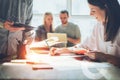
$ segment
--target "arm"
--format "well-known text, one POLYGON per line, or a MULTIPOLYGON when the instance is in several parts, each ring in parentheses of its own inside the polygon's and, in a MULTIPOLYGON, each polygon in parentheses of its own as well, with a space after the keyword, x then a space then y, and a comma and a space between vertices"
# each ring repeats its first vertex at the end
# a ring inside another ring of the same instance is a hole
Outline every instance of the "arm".
POLYGON ((68 37, 67 40, 72 43, 75 44, 76 44, 80 43, 81 39, 80 41, 81 37, 81 35, 79 27, 77 25, 73 26, 75 27, 75 38, 72 38, 68 37))
POLYGON ((75 44, 81 43, 80 42, 80 38, 76 39, 70 38, 68 36, 67 40, 72 43, 75 44))
POLYGON ((58 48, 52 47, 50 50, 50 55, 53 56, 65 53, 72 53, 73 51, 71 49, 67 48, 58 48))
POLYGON ((3 24, 3 28, 4 28, 12 32, 23 30, 25 30, 25 28, 23 27, 19 27, 21 28, 17 27, 17 28, 13 27, 13 22, 5 21, 3 24))
MULTIPOLYGON (((25 13, 26 11, 26 15, 24 17, 28 16, 27 17, 27 18, 25 22, 25 24, 30 25, 32 18, 33 14, 32 10, 33 6, 33 0, 28 0, 27 2, 26 0, 26 5, 27 7, 25 13)), ((26 31, 24 36, 25 40, 24 39, 24 44, 28 44, 28 45, 32 43, 34 35, 34 31, 33 30, 27 31, 29 32, 26 31)))
POLYGON ((20 28, 16 27, 18 28, 13 27, 13 25, 14 23, 10 21, 4 21, 0 19, 0 28, 4 28, 12 32, 23 30, 25 30, 25 28, 23 27, 20 28))
POLYGON ((97 48, 97 44, 96 46, 97 42, 98 40, 99 42, 98 38, 95 37, 100 35, 98 34, 99 26, 95 25, 92 32, 91 31, 90 36, 87 36, 85 40, 81 43, 76 45, 76 47, 80 48, 78 47, 80 47, 90 50, 96 50, 97 48))
POLYGON ((108 62, 116 66, 120 67, 120 57, 115 56, 108 54, 107 54, 100 52, 92 51, 94 52, 89 52, 84 54, 87 56, 92 60, 102 62, 108 62))
POLYGON ((73 53, 78 54, 83 54, 87 52, 88 52, 88 50, 83 48, 77 48, 74 46, 75 47, 62 48, 56 48, 52 47, 50 50, 50 55, 54 56, 54 55, 58 54, 56 55, 61 54, 69 54, 73 53))
POLYGON ((26 5, 27 7, 26 11, 27 9, 26 14, 27 18, 25 24, 30 24, 31 21, 33 16, 32 7, 33 9, 33 0, 28 0, 26 5))

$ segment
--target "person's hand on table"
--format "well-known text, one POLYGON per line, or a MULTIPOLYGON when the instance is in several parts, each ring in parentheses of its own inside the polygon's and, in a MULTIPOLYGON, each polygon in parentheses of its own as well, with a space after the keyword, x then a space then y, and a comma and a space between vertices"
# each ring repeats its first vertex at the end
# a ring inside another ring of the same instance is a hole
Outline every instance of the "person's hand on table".
POLYGON ((69 49, 65 48, 58 48, 52 47, 50 50, 50 55, 53 56, 63 54, 70 54, 71 52, 69 49))
POLYGON ((83 54, 87 56, 91 59, 95 59, 95 52, 87 52, 83 54))
POLYGON ((115 55, 106 54, 102 52, 93 51, 91 52, 85 53, 85 55, 89 57, 91 59, 95 61, 106 62, 108 62, 118 67, 120 67, 120 57, 114 56, 115 55))
POLYGON ((88 50, 81 48, 77 49, 77 48, 72 49, 68 48, 58 48, 52 47, 50 50, 50 55, 53 55, 51 56, 58 54, 69 54, 73 53, 78 54, 82 54, 82 55, 87 52, 88 52, 88 50))
POLYGON ((94 51, 90 51, 84 54, 89 57, 91 60, 103 62, 103 61, 106 62, 107 61, 106 56, 107 55, 102 52, 94 51))
POLYGON ((53 56, 57 53, 54 52, 58 49, 53 47, 49 50, 51 51, 48 53, 52 56, 53 56))
POLYGON ((23 27, 14 27, 13 25, 14 23, 9 21, 5 21, 4 24, 4 28, 12 32, 24 30, 26 29, 23 27))

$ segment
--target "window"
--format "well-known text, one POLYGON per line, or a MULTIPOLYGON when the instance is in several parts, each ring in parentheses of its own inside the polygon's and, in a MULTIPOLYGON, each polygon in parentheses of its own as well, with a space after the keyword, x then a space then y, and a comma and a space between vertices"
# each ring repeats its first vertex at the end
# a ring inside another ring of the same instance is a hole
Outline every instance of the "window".
POLYGON ((89 9, 88 5, 87 0, 72 0, 72 6, 71 4, 72 9, 71 7, 72 11, 72 13, 70 14, 75 15, 89 15, 89 9))
POLYGON ((89 9, 88 7, 87 0, 33 0, 33 18, 31 24, 32 25, 35 27, 37 27, 42 24, 43 24, 43 14, 46 12, 51 12, 53 15, 53 26, 54 30, 59 24, 60 26, 61 22, 59 18, 59 13, 60 11, 65 9, 69 11, 69 15, 70 15, 69 21, 74 23, 78 25, 80 29, 82 37, 82 39, 81 37, 82 41, 88 36, 89 36, 93 28, 94 23, 95 23, 94 19, 89 16, 89 9))
POLYGON ((42 14, 46 12, 51 12, 55 14, 58 14, 59 12, 60 11, 67 8, 66 4, 67 6, 67 1, 65 0, 33 0, 33 10, 34 14, 42 14))

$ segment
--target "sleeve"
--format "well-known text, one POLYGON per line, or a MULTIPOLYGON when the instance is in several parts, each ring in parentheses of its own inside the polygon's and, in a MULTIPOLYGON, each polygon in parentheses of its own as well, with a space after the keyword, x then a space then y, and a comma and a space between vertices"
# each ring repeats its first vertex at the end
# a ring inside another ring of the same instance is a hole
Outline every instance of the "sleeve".
POLYGON ((120 30, 120 28, 118 32, 119 32, 118 34, 117 43, 120 48, 120 30))
POLYGON ((91 35, 92 36, 87 37, 85 41, 83 43, 79 44, 76 45, 77 48, 84 48, 90 50, 96 50, 97 46, 96 45, 96 35, 97 27, 99 26, 95 26, 91 35))
MULTIPOLYGON (((27 18, 25 22, 25 24, 30 24, 30 23, 32 19, 33 14, 32 10, 33 6, 33 0, 26 0, 27 2, 27 6, 26 4, 27 8, 26 14, 27 18)), ((30 44, 34 38, 34 31, 27 31, 29 32, 25 32, 25 39, 24 43, 26 43, 27 40, 27 44, 30 44)))
POLYGON ((25 25, 26 24, 30 24, 33 14, 32 10, 33 6, 33 0, 26 0, 28 1, 27 6, 27 16, 26 14, 27 18, 25 25))
POLYGON ((116 45, 116 55, 120 57, 120 28, 119 30, 118 37, 117 37, 115 45, 116 45))

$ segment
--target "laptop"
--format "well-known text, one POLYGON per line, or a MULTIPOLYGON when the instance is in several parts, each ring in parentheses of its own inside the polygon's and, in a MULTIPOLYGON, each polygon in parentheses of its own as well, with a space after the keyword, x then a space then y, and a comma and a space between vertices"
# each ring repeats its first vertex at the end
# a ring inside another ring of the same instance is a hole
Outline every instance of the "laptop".
MULTIPOLYGON (((66 47, 67 41, 67 34, 65 33, 47 33, 47 39, 54 38, 58 37, 56 38, 58 38, 58 41, 56 41, 57 47, 58 46, 57 42, 58 44, 59 42, 59 48, 61 46, 62 47, 66 47), (64 46, 62 45, 60 44, 64 44, 64 46)), ((48 43, 48 45, 49 45, 49 44, 48 43)), ((54 46, 55 46, 55 45, 54 44, 54 46)))

